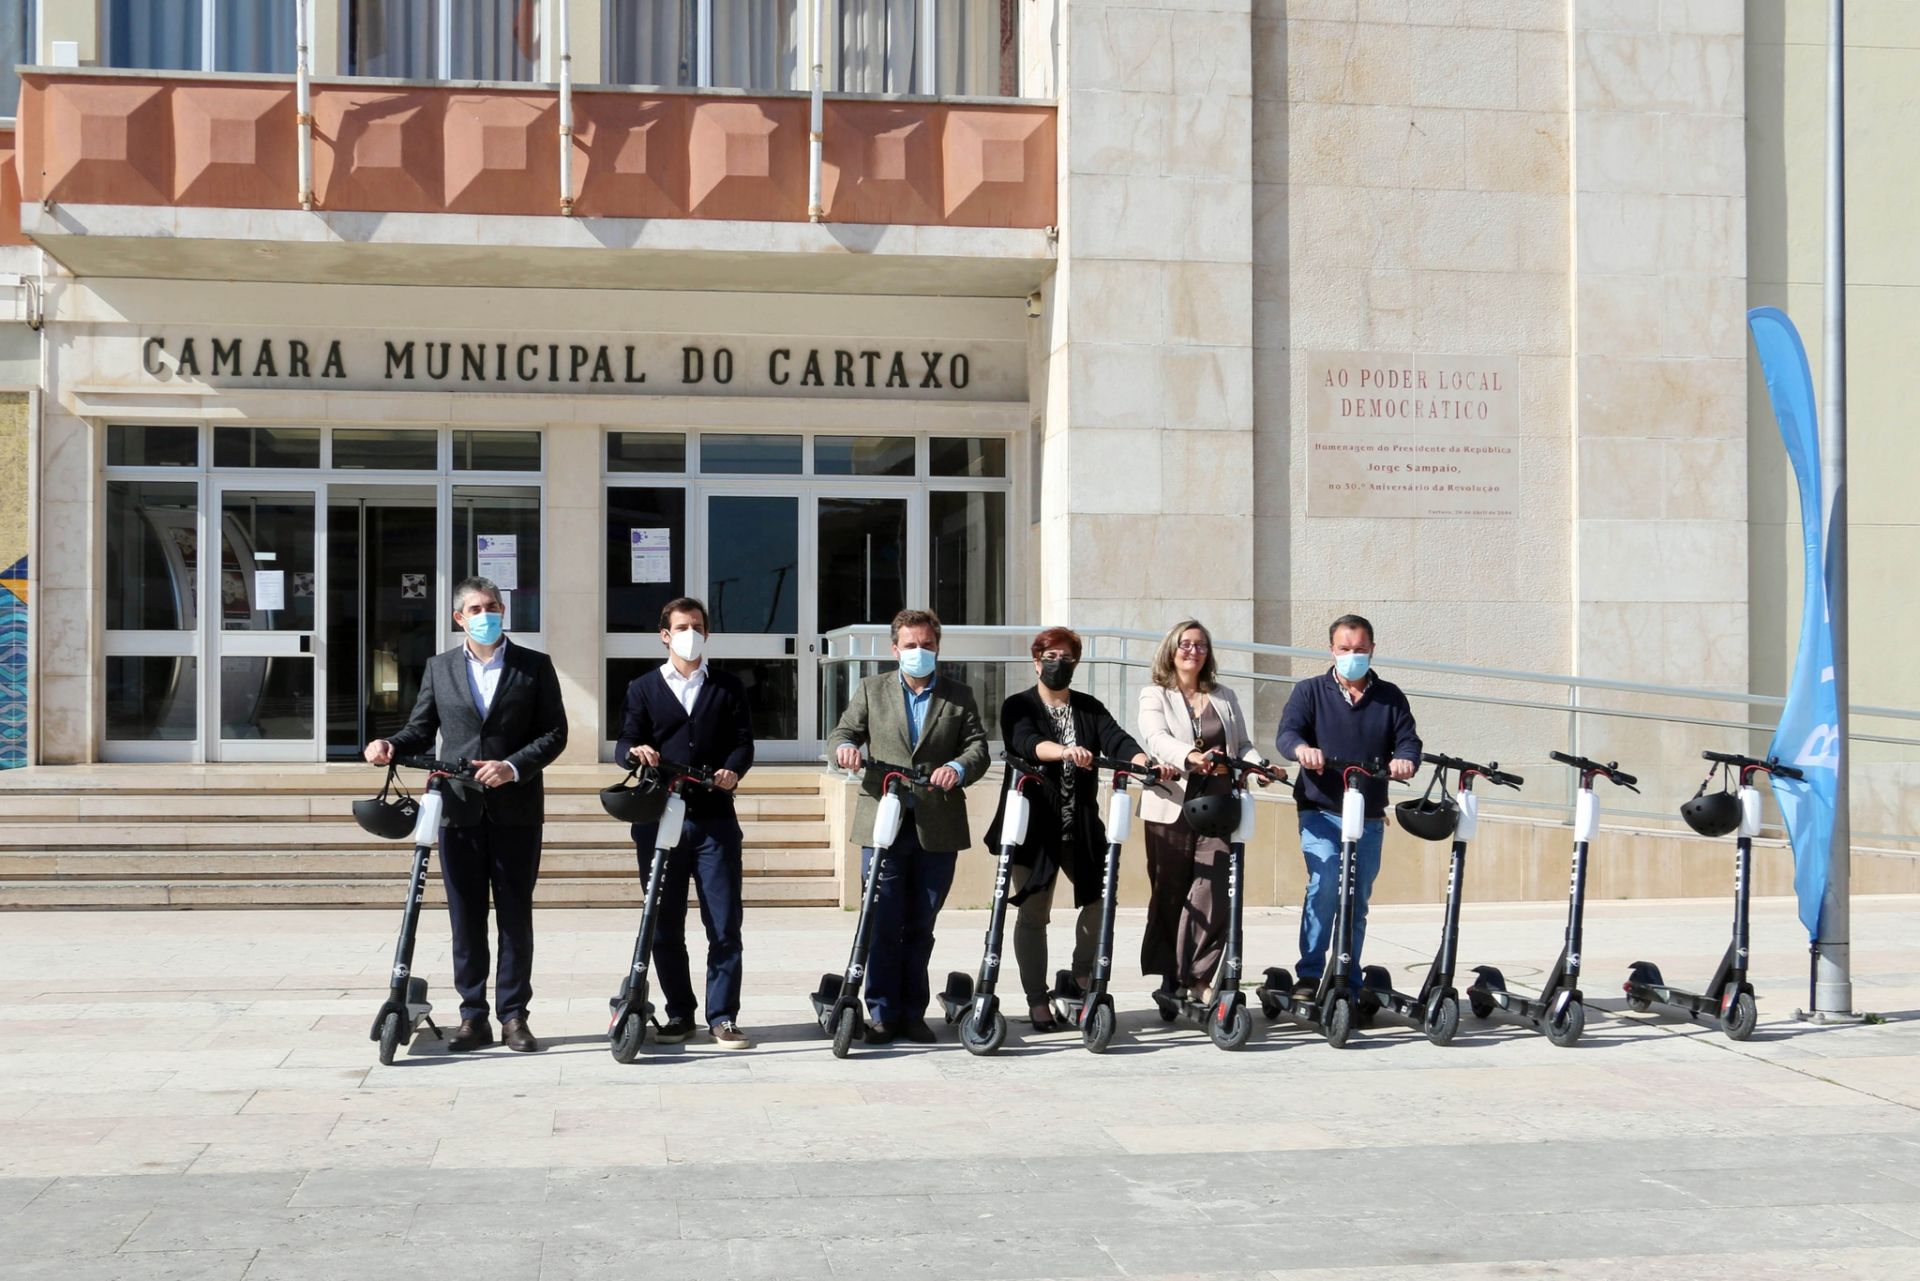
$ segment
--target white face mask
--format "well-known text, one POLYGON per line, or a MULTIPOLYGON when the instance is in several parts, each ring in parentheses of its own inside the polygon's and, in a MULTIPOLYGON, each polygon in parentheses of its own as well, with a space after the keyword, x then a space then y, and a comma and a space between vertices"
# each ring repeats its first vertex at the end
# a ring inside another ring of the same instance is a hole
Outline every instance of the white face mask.
POLYGON ((670 648, 673 654, 687 662, 697 661, 703 651, 706 638, 700 631, 690 628, 672 633, 670 648))

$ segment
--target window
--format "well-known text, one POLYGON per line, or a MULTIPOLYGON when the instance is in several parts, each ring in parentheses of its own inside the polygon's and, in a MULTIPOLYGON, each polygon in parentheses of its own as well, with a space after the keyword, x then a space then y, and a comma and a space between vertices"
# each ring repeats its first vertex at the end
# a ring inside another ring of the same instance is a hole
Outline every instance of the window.
POLYGON ((999 0, 838 0, 838 65, 833 87, 842 92, 861 93, 1015 97, 1018 93, 1018 44, 1017 7, 999 0))
POLYGON ((21 65, 31 65, 38 60, 34 16, 38 0, 0 0, 0 118, 11 118, 16 115, 20 85, 16 68, 21 65))
POLYGON ((350 0, 343 6, 348 74, 420 80, 533 81, 539 68, 540 0, 350 0))
POLYGON ((912 477, 915 473, 915 441, 909 437, 820 436, 815 438, 814 472, 821 475, 895 476, 912 477))
POLYGON ((455 484, 452 491, 453 540, 449 558, 450 584, 474 574, 492 579, 501 590, 508 630, 531 634, 542 630, 541 551, 541 491, 537 488, 455 484))
POLYGON ((614 432, 608 436, 607 468, 610 472, 681 473, 686 470, 686 435, 681 433, 614 432))
POLYGON ((216 427, 214 433, 214 465, 219 467, 306 469, 320 466, 320 431, 316 428, 280 428, 216 427))
POLYGON ((1000 438, 974 438, 934 437, 930 440, 929 453, 930 475, 937 477, 964 477, 1005 478, 1007 474, 1007 442, 1000 438))
POLYGON ((609 0, 606 66, 610 82, 683 88, 722 87, 755 90, 789 90, 805 88, 806 15, 800 0, 609 0))
POLYGON ((106 594, 106 627, 111 630, 157 631, 191 631, 196 624, 199 517, 199 488, 196 482, 110 480, 106 486, 106 573, 114 589, 106 594))
POLYGON ((292 74, 296 61, 295 6, 282 0, 110 0, 102 7, 104 64, 118 68, 292 74))
POLYGON ((452 432, 453 468, 458 471, 539 471, 541 467, 541 434, 537 431, 480 430, 462 430, 452 432))
POLYGON ((438 466, 438 431, 431 429, 376 429, 336 429, 332 434, 332 466, 337 469, 356 470, 436 470, 438 466))
POLYGON ((700 466, 703 473, 729 474, 802 474, 804 437, 798 435, 748 434, 710 434, 702 434, 700 441, 700 466))
POLYGON ((669 601, 686 594, 686 490, 679 488, 612 486, 607 490, 606 625, 608 632, 647 634, 658 630, 659 610, 669 601))
POLYGON ((107 462, 110 467, 197 467, 199 460, 199 428, 194 426, 148 426, 115 424, 108 427, 107 462))

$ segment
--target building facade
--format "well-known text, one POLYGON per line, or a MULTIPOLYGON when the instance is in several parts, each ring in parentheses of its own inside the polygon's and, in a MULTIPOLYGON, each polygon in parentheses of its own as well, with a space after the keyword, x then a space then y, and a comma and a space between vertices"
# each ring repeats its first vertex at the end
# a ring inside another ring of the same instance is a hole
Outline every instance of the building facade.
MULTIPOLYGON (((770 755, 810 760, 822 736, 821 635, 926 602, 957 624, 1052 622, 1154 630, 1194 613, 1224 636, 1317 646, 1332 615, 1360 608, 1392 653, 1501 668, 1778 694, 1797 625, 1792 487, 1747 348, 1745 308, 1783 302, 1817 346, 1822 5, 1728 0, 840 0, 826 4, 818 197, 809 155, 810 4, 803 0, 314 1, 310 127, 300 111, 293 4, 134 4, 11 4, 25 64, 4 192, 18 305, 1 424, 0 603, 26 619, 22 761, 341 759, 406 715, 425 656, 450 644, 450 585, 477 571, 508 590, 514 634, 555 654, 576 727, 573 761, 605 759, 624 682, 659 657, 654 615, 683 591, 713 606, 716 657, 744 675, 770 755), (574 92, 563 135, 561 28, 574 92)), ((1920 15, 1864 3, 1854 24, 1856 639, 1900 628, 1915 607, 1890 570, 1917 549, 1897 488, 1913 449, 1892 427, 1914 258, 1900 227, 1920 15)), ((1855 700, 1913 706, 1920 691, 1891 653, 1859 653, 1855 700)), ((1663 749, 1629 724, 1594 749, 1638 760, 1663 749)))

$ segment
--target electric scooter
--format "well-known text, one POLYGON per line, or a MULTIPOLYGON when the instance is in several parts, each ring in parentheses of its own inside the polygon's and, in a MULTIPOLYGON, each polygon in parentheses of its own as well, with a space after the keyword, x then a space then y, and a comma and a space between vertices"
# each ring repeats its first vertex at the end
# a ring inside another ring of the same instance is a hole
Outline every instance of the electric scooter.
POLYGON ((864 766, 867 774, 880 773, 882 796, 877 807, 872 838, 874 854, 864 882, 853 945, 843 975, 824 974, 810 999, 823 1031, 832 1037, 832 1052, 836 1058, 847 1058, 855 1037, 865 1032, 865 1011, 862 988, 872 944, 875 907, 882 870, 905 816, 905 798, 912 787, 926 784, 931 772, 927 766, 902 766, 869 759, 864 766))
POLYGON ((1329 1044, 1337 1048, 1346 1045, 1355 1024, 1355 1010, 1351 982, 1353 911, 1358 847, 1364 836, 1365 808, 1364 781, 1388 776, 1386 767, 1378 761, 1364 762, 1326 757, 1321 770, 1340 772, 1343 782, 1340 859, 1335 920, 1325 967, 1311 996, 1294 996, 1294 977, 1285 967, 1270 967, 1255 994, 1269 1020, 1285 1017, 1305 1027, 1319 1030, 1329 1044))
POLYGON ((621 1064, 632 1063, 641 1051, 654 1043, 658 1027, 654 1006, 649 999, 649 971, 665 869, 670 852, 680 843, 687 806, 682 792, 683 784, 710 785, 713 771, 663 760, 651 771, 655 780, 662 780, 667 794, 657 824, 653 853, 643 893, 643 908, 630 968, 616 995, 610 1001, 609 1040, 612 1057, 621 1064))
POLYGON ((1482 765, 1444 754, 1423 753, 1423 762, 1435 766, 1442 793, 1446 794, 1445 774, 1450 770, 1458 772, 1457 819, 1453 835, 1441 937, 1436 955, 1417 993, 1406 994, 1393 989, 1388 969, 1373 964, 1362 968, 1362 1004, 1375 1006, 1374 1012, 1418 1029, 1435 1045, 1445 1046, 1453 1039, 1461 1019, 1458 992, 1453 988, 1465 854, 1477 830, 1478 798, 1472 790, 1476 775, 1496 785, 1518 789, 1524 781, 1520 775, 1499 771, 1498 762, 1482 765))
POLYGON ((426 756, 397 757, 388 772, 399 766, 429 771, 413 827, 414 857, 391 972, 390 991, 373 1021, 369 1038, 377 1042, 379 1063, 390 1066, 400 1045, 425 1024, 438 1040, 445 1038, 432 1020, 427 979, 411 975, 419 915, 425 890, 430 852, 440 845, 445 824, 467 826, 484 814, 484 791, 473 779, 475 767, 471 761, 445 762, 426 756))
POLYGON ((1236 761, 1216 752, 1209 755, 1236 777, 1231 795, 1237 808, 1237 817, 1229 838, 1227 930, 1212 1000, 1202 1003, 1185 989, 1155 991, 1152 996, 1163 1022, 1171 1023, 1184 1015, 1205 1027, 1217 1049, 1241 1050, 1250 1038, 1253 1022, 1241 987, 1243 892, 1245 847, 1255 834, 1257 813, 1248 786, 1249 777, 1263 786, 1287 780, 1284 770, 1254 755, 1236 761))
POLYGON ((1595 778, 1604 778, 1616 785, 1638 793, 1637 778, 1620 770, 1616 762, 1602 763, 1557 752, 1549 752, 1550 759, 1579 771, 1580 779, 1574 823, 1574 842, 1570 878, 1569 908, 1563 948, 1537 998, 1510 992, 1498 967, 1475 967, 1476 980, 1466 991, 1474 1017, 1486 1020, 1497 1008, 1533 1030, 1543 1033, 1554 1045, 1565 1047, 1575 1044, 1585 1028, 1584 998, 1577 985, 1580 968, 1587 859, 1590 844, 1599 829, 1599 804, 1592 785, 1595 778))
POLYGON ((1097 1055, 1107 1050, 1118 1024, 1114 1004, 1109 992, 1121 852, 1130 833, 1134 807, 1128 784, 1138 781, 1142 786, 1156 776, 1155 766, 1096 756, 1092 768, 1112 770, 1112 790, 1105 827, 1108 840, 1104 865, 1096 953, 1087 989, 1081 990, 1070 970, 1058 970, 1051 1004, 1057 1020, 1079 1027, 1085 1049, 1097 1055))
POLYGON ((1009 753, 1001 754, 1011 777, 1001 820, 1001 841, 978 981, 964 972, 950 972, 945 989, 938 998, 949 1024, 959 1024, 959 1039, 968 1051, 978 1056, 995 1054, 1004 1044, 1009 1029, 996 992, 1014 854, 1027 837, 1031 804, 1024 791, 1030 786, 1046 786, 1040 766, 1009 753))
MULTIPOLYGON (((1747 981, 1749 930, 1751 842, 1762 826, 1762 796, 1751 780, 1756 773, 1803 780, 1804 772, 1776 760, 1707 751, 1702 757, 1715 764, 1708 781, 1723 769, 1739 771, 1739 789, 1732 808, 1738 809, 1733 828, 1737 833, 1734 869, 1734 914, 1730 944, 1703 992, 1694 993, 1665 984, 1657 964, 1635 961, 1623 986, 1631 1009, 1644 1014, 1656 1004, 1676 1009, 1691 1017, 1714 1016, 1725 1034, 1734 1041, 1748 1040, 1758 1023, 1753 988, 1747 981)), ((1689 806, 1704 800, 1708 809, 1725 793, 1707 797, 1703 781, 1701 794, 1689 806)), ((1701 831, 1703 822, 1690 812, 1688 821, 1701 831)), ((1724 821, 1708 831, 1725 836, 1724 821)))

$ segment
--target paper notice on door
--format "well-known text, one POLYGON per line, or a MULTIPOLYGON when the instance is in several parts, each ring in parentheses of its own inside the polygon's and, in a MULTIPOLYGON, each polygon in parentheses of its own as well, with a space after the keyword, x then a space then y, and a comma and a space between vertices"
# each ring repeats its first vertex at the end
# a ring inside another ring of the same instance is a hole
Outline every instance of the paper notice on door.
POLYGON ((512 601, 513 591, 502 586, 500 594, 502 609, 502 630, 512 630, 512 601))
POLYGON ((285 608, 285 575, 283 570, 255 571, 254 611, 281 610, 285 608))
POLYGON ((671 581, 671 530, 667 528, 630 528, 631 581, 636 584, 665 583, 671 581))
POLYGON ((477 535, 477 571, 479 576, 491 579, 503 592, 517 590, 517 535, 483 535, 477 535))

